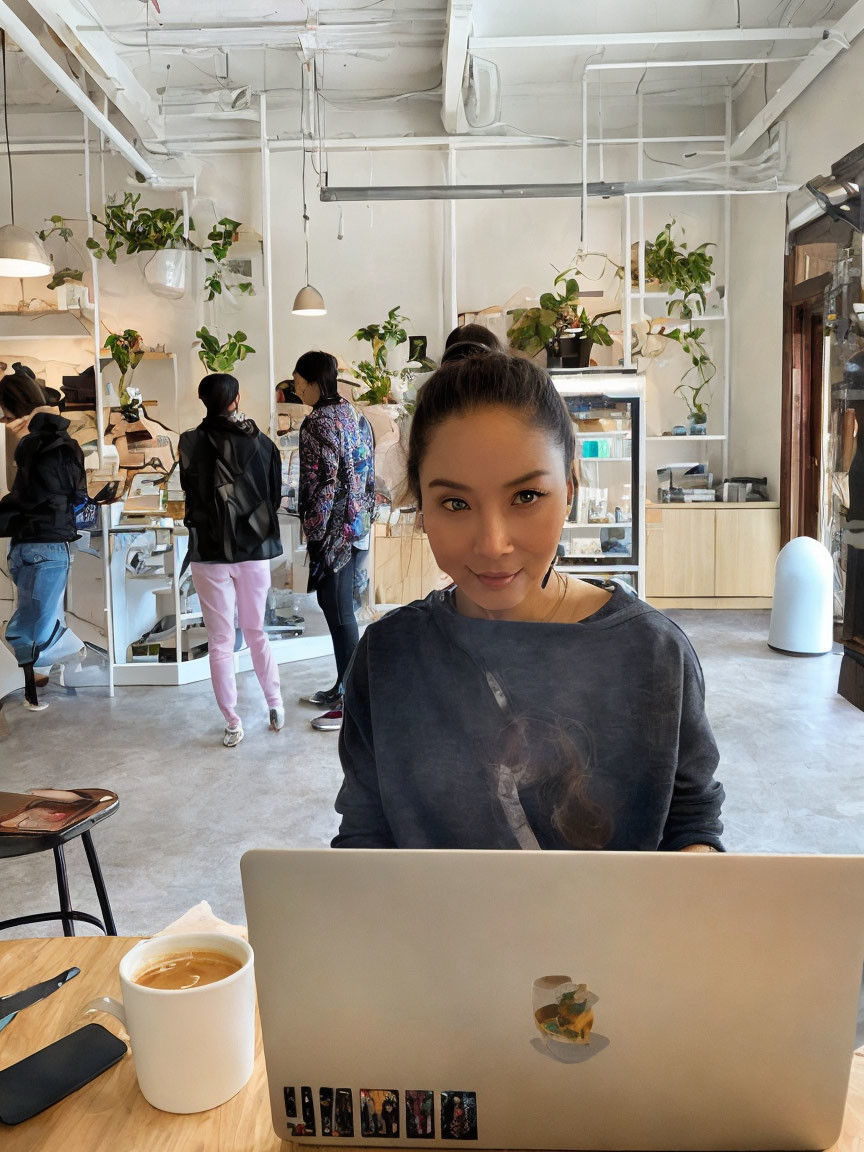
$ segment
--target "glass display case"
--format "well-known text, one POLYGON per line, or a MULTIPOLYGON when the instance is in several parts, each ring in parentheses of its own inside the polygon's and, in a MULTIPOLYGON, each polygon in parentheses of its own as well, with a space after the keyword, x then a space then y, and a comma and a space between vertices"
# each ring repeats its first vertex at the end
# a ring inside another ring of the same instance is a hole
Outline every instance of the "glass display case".
POLYGON ((551 376, 563 398, 573 421, 576 444, 576 469, 578 484, 562 534, 559 565, 560 569, 583 575, 608 575, 632 586, 639 595, 644 597, 645 484, 644 379, 631 370, 589 369, 578 372, 553 370, 551 376))

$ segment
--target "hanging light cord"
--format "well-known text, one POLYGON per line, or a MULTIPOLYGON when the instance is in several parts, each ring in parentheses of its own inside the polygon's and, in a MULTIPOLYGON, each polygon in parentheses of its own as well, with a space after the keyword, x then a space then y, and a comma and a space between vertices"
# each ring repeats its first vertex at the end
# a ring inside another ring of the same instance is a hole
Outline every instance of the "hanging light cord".
POLYGON ((303 84, 303 65, 301 61, 301 84, 300 93, 301 97, 300 108, 300 131, 302 155, 302 191, 305 251, 305 284, 309 286, 309 220, 306 196, 306 155, 304 125, 305 95, 305 88, 303 84))
POLYGON ((4 129, 9 176, 10 206, 11 222, 14 226, 15 220, 11 147, 9 138, 8 117, 7 82, 6 53, 6 34, 4 29, 0 29, 0 56, 2 56, 2 66, 3 78, 2 82, 3 92, 3 107, 4 129))

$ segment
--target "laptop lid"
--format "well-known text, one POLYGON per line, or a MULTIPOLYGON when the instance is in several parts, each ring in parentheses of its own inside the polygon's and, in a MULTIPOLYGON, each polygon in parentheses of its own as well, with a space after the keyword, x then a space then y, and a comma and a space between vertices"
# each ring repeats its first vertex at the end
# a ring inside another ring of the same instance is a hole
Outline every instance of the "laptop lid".
POLYGON ((849 1079, 864 948, 864 857, 770 856, 620 853, 321 850, 248 852, 241 867, 256 974, 274 1126, 278 1136, 297 1140, 447 1147, 462 1139, 477 1147, 521 1149, 814 1149, 828 1147, 839 1135, 849 1079))

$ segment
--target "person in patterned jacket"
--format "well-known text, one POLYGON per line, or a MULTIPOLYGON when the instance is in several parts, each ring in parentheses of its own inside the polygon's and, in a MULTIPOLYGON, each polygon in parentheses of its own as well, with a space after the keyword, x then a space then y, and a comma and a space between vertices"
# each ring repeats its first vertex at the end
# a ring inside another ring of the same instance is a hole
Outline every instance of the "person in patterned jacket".
POLYGON ((315 590, 332 638, 337 671, 335 686, 303 698, 303 702, 327 709, 324 714, 310 721, 316 730, 339 730, 342 719, 342 697, 344 677, 360 637, 352 599, 358 547, 370 531, 375 502, 374 445, 369 422, 337 391, 337 361, 331 354, 312 350, 299 358, 293 373, 294 387, 301 400, 313 408, 299 430, 300 476, 299 512, 308 550, 310 591, 315 590))

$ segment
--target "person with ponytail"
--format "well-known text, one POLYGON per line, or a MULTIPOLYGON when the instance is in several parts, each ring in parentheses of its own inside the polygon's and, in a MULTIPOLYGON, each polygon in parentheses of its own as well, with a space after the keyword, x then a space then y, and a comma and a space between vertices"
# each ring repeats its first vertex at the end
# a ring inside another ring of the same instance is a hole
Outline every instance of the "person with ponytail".
POLYGON ((452 578, 453 587, 401 608, 368 627, 346 678, 340 749, 344 778, 335 806, 343 819, 333 847, 721 851, 723 788, 714 776, 719 756, 705 712, 703 675, 693 648, 677 626, 619 584, 565 575, 554 568, 558 543, 574 494, 575 436, 568 411, 548 374, 534 363, 484 347, 458 355, 468 341, 454 341, 443 365, 420 389, 412 422, 407 465, 409 487, 438 566, 452 578))
POLYGON ((269 708, 269 728, 280 731, 285 719, 278 667, 263 625, 270 580, 270 560, 282 554, 277 512, 281 499, 281 460, 275 444, 239 411, 239 383, 231 374, 215 373, 202 378, 197 392, 208 414, 197 428, 182 433, 179 443, 180 475, 186 503, 185 524, 189 527, 191 571, 207 632, 209 659, 214 695, 225 720, 223 745, 234 748, 245 735, 238 709, 234 667, 235 617, 250 651, 253 667, 269 708))

